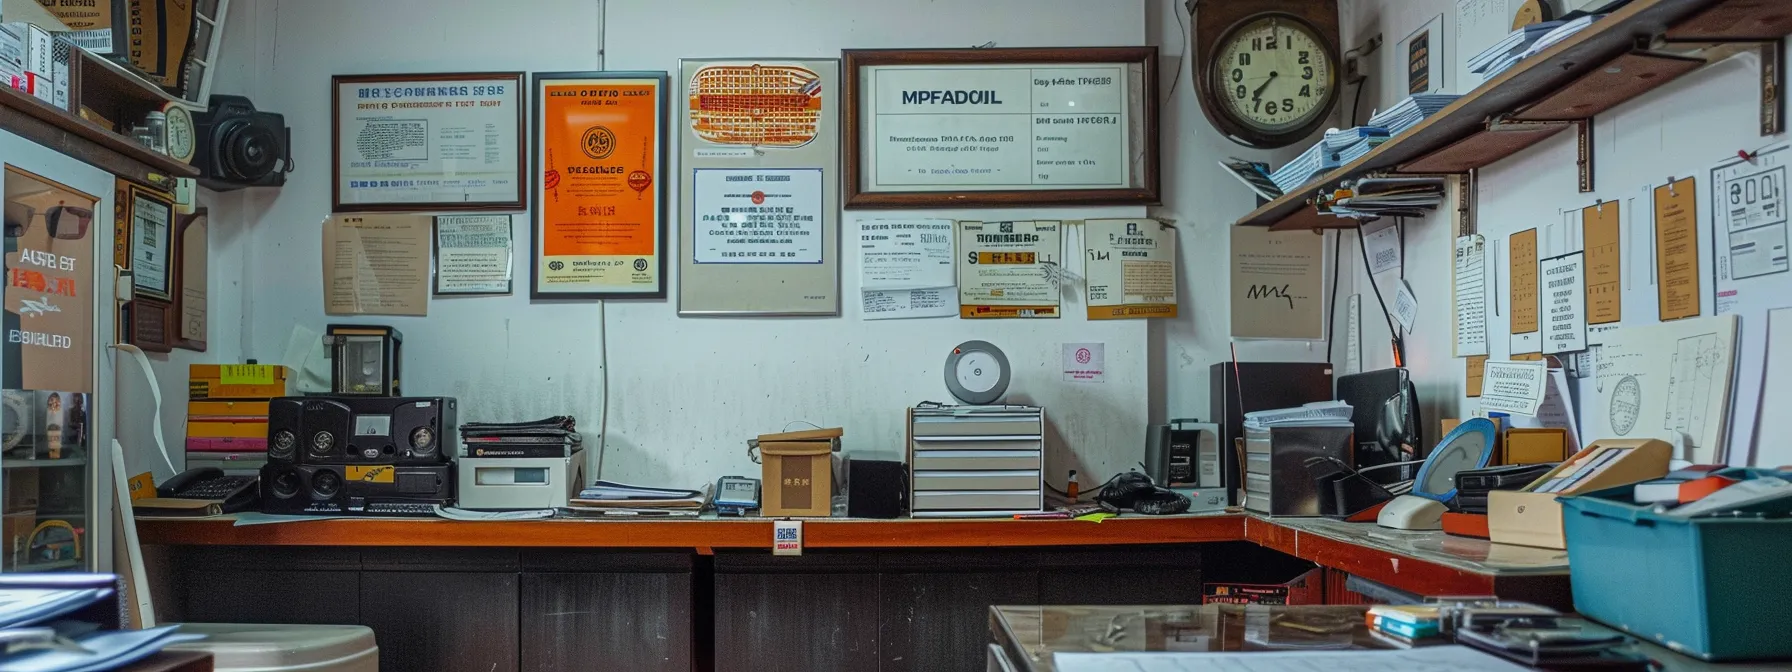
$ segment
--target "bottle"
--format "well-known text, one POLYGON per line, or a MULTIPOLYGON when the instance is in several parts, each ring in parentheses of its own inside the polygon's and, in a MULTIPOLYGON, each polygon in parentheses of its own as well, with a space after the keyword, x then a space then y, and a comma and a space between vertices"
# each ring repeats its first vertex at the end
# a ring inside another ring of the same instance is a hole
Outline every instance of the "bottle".
POLYGON ((1076 503, 1079 496, 1080 487, 1076 470, 1072 469, 1069 473, 1067 481, 1066 492, 1069 499, 1072 504, 1076 503))
POLYGON ((149 148, 159 153, 167 153, 166 130, 166 113, 159 111, 150 111, 145 118, 145 128, 149 148))

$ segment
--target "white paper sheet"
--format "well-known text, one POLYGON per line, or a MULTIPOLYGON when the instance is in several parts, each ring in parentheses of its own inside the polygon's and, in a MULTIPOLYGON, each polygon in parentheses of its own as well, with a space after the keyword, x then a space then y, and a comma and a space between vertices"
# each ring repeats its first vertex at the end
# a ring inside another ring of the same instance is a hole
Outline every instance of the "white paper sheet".
POLYGON ((1482 412, 1503 412, 1515 415, 1535 416, 1547 393, 1548 373, 1545 363, 1540 361, 1511 361, 1493 362, 1489 361, 1485 367, 1480 408, 1482 412))
MULTIPOLYGON (((1716 315, 1733 314, 1740 317, 1736 373, 1733 394, 1733 417, 1728 444, 1740 447, 1754 445, 1761 451, 1767 442, 1756 440, 1757 419, 1763 407, 1763 377, 1768 349, 1768 312, 1792 306, 1792 293, 1787 292, 1787 164, 1792 162, 1788 144, 1781 144, 1759 152, 1751 162, 1733 156, 1711 168, 1711 230, 1714 261, 1712 268, 1716 315)), ((1739 450, 1731 457, 1731 464, 1750 464, 1750 456, 1739 450)))
POLYGON ((1390 224, 1375 232, 1366 234, 1364 238, 1365 250, 1369 259, 1371 274, 1377 274, 1399 268, 1402 260, 1396 226, 1390 224))
POLYGON ((863 320, 898 319, 953 316, 958 313, 954 256, 954 221, 945 219, 864 220, 860 225, 860 278, 863 320))
POLYGON ((1063 382, 1090 383, 1105 383, 1105 343, 1067 343, 1062 345, 1063 382))
POLYGON ((1582 416, 1587 438, 1657 438, 1685 448, 1673 456, 1700 464, 1721 463, 1725 456, 1725 443, 1728 437, 1725 412, 1730 396, 1738 322, 1735 316, 1713 316, 1624 328, 1610 335, 1597 357, 1595 394, 1582 416))
POLYGON ((1454 356, 1461 357, 1488 354, 1487 323, 1486 240, 1482 235, 1476 234, 1456 238, 1453 264, 1456 320, 1454 356))
MULTIPOLYGON (((1765 374, 1765 380, 1760 396, 1762 408, 1787 409, 1792 408, 1792 307, 1770 311, 1768 321, 1765 374)), ((1755 466, 1772 467, 1792 464, 1792 442, 1778 440, 1759 442, 1752 462, 1755 466)), ((1773 422, 1783 422, 1785 418, 1778 418, 1773 422)), ((1764 420, 1760 423, 1766 426, 1769 421, 1764 420)))
POLYGON ((1542 260, 1540 264, 1540 290, 1542 329, 1544 335, 1543 352, 1551 354, 1581 351, 1587 349, 1587 320, 1584 253, 1577 252, 1542 260))
POLYGON ((1222 670, 1226 672, 1383 672, 1387 670, 1400 670, 1404 672, 1518 672, 1529 669, 1459 645, 1451 645, 1400 650, 1374 650, 1153 653, 1134 652, 1110 653, 1059 652, 1052 655, 1055 666, 1060 672, 1192 672, 1222 670))
POLYGON ((1411 333, 1416 323, 1418 308, 1418 302, 1408 282, 1404 279, 1399 279, 1397 283, 1393 310, 1395 319, 1406 333, 1411 333))
POLYGON ((1357 373, 1362 372, 1361 328, 1361 294, 1352 294, 1349 298, 1346 310, 1347 316, 1344 374, 1357 373))
POLYGON ((1523 428, 1560 428, 1566 431, 1565 441, 1570 454, 1579 450, 1581 445, 1579 438, 1578 423, 1574 412, 1565 372, 1559 368, 1548 371, 1548 383, 1545 390, 1545 396, 1534 416, 1513 415, 1508 418, 1512 427, 1523 428))
POLYGON ((866 320, 908 319, 913 318, 947 317, 959 314, 955 288, 947 287, 934 289, 892 290, 874 290, 862 292, 862 317, 866 320))

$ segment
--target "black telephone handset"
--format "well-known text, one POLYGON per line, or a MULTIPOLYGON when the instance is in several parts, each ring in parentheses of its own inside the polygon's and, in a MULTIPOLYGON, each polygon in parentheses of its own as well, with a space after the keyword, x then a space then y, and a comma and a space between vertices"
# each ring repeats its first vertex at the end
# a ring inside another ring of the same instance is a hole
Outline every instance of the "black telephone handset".
POLYGON ((166 498, 221 500, 224 512, 234 512, 252 508, 257 500, 257 476, 227 476, 222 469, 215 467, 203 467, 188 470, 172 477, 157 488, 157 497, 166 498))

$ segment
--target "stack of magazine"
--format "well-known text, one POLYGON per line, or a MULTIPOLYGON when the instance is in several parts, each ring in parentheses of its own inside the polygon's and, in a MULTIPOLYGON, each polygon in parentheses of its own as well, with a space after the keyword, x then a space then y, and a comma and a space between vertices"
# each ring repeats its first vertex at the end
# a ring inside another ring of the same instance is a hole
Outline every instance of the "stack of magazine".
POLYGON ((674 516, 695 517, 710 503, 711 487, 707 484, 699 490, 686 490, 643 486, 600 480, 579 493, 560 514, 567 517, 626 516, 674 516))
POLYGON ((1522 27, 1513 31, 1507 36, 1468 60, 1467 65, 1470 72, 1483 75, 1488 78, 1492 78, 1518 62, 1533 44, 1565 22, 1558 20, 1543 22, 1522 27))
POLYGON ((1391 136, 1397 136, 1454 102, 1460 96, 1456 94, 1416 94, 1371 117, 1367 126, 1385 128, 1391 136))

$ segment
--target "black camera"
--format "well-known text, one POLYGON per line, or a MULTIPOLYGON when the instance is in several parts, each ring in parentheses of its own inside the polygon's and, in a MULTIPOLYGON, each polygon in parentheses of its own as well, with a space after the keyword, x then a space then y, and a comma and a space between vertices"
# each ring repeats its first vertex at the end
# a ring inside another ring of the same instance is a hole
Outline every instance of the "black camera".
POLYGON ((288 172, 293 169, 289 129, 285 124, 283 115, 258 111, 247 97, 231 95, 211 95, 207 112, 194 115, 195 133, 199 140, 194 163, 201 171, 200 184, 210 189, 222 191, 254 186, 283 186, 288 172))

